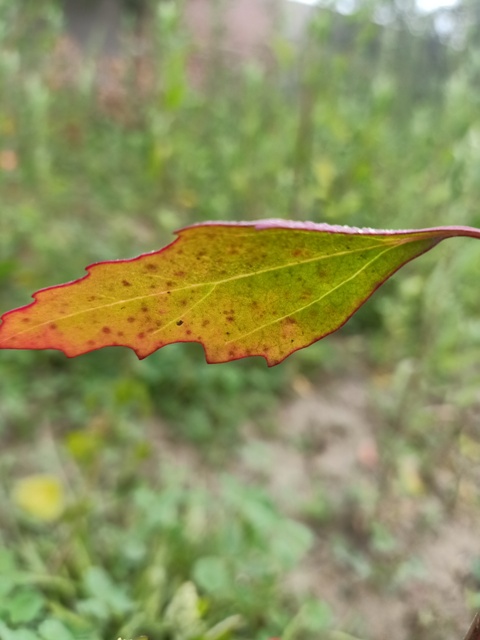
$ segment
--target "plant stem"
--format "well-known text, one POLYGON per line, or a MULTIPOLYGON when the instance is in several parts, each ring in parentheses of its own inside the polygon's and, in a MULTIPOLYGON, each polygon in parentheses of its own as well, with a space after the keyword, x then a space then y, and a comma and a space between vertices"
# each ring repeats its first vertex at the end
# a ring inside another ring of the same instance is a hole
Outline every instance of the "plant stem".
POLYGON ((465 640, 480 640, 480 610, 475 616, 469 629, 464 639, 465 640))

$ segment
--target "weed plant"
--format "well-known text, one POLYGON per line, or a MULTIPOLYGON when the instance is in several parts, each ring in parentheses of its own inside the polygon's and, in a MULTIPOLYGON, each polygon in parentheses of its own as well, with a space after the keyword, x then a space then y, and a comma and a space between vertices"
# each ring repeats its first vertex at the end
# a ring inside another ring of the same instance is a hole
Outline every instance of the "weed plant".
MULTIPOLYGON (((367 365, 378 385, 374 389, 385 426, 379 440, 385 453, 382 490, 373 498, 357 494, 352 501, 362 513, 376 514, 375 505, 398 497, 398 460, 407 453, 418 459, 422 480, 450 506, 456 493, 436 483, 435 468, 456 466, 452 447, 463 428, 461 444, 470 456, 478 449, 480 333, 478 248, 466 243, 461 252, 449 244, 411 266, 353 318, 342 335, 296 355, 280 367, 268 370, 263 362, 246 361, 206 368, 200 347, 175 344, 139 364, 127 350, 109 349, 69 361, 56 353, 3 352, 0 362, 0 437, 2 443, 0 513, 0 639, 5 640, 106 640, 146 633, 154 640, 263 640, 282 633, 282 640, 313 639, 340 625, 323 601, 299 600, 282 587, 290 570, 310 551, 318 524, 341 528, 342 512, 333 503, 324 509, 315 504, 304 515, 310 526, 287 517, 251 478, 236 483, 222 470, 231 471, 246 422, 275 432, 274 406, 304 379, 367 365), (67 508, 53 522, 35 518, 12 506, 12 481, 32 472, 53 474, 67 493, 67 508), (190 455, 193 442, 211 466, 205 478, 190 455), (40 453, 31 457, 31 441, 40 453), (369 340, 358 344, 358 331, 369 340)), ((389 228, 459 224, 480 226, 478 176, 480 164, 478 95, 472 90, 479 73, 478 47, 458 25, 456 47, 441 41, 428 18, 418 19, 416 35, 401 12, 387 27, 373 22, 368 7, 346 17, 327 10, 318 11, 300 48, 280 36, 272 43, 273 59, 229 66, 213 47, 201 75, 192 79, 190 64, 197 52, 183 27, 178 3, 154 1, 145 45, 149 52, 140 62, 129 35, 122 57, 105 67, 109 82, 100 80, 96 58, 80 57, 65 35, 60 6, 52 1, 19 4, 0 0, 0 286, 2 310, 27 303, 30 290, 81 276, 85 265, 100 260, 122 258, 163 247, 177 228, 196 221, 280 217, 389 228)), ((368 532, 368 550, 340 536, 331 552, 361 575, 385 579, 396 552, 382 556, 390 538, 388 525, 374 521, 368 532)), ((448 637, 426 625, 419 631, 418 640, 448 637)))

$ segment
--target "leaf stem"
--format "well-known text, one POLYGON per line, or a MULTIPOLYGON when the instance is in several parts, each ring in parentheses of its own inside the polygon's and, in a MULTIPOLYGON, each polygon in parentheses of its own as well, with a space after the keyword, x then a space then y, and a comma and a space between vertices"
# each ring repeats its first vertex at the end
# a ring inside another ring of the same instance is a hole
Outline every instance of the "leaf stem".
POLYGON ((478 611, 475 616, 467 633, 463 640, 480 640, 480 611, 478 611))

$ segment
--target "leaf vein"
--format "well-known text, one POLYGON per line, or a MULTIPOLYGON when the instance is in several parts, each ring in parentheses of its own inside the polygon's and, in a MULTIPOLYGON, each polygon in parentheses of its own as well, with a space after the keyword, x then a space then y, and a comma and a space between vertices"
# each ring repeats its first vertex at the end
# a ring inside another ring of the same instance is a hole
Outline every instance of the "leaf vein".
POLYGON ((392 246, 389 246, 365 264, 353 274, 318 298, 307 304, 289 313, 268 322, 248 332, 230 340, 225 343, 227 345, 241 340, 257 332, 282 320, 292 316, 316 304, 330 295, 335 291, 351 281, 388 251, 396 247, 392 246))
POLYGON ((207 293, 194 303, 187 309, 186 309, 179 315, 168 322, 163 326, 158 329, 151 334, 153 335, 164 330, 169 326, 176 322, 182 318, 200 304, 210 295, 211 295, 214 290, 217 286, 215 283, 207 293))
MULTIPOLYGON (((0 340, 0 344, 7 343, 12 339, 39 329, 44 326, 48 325, 52 322, 60 322, 77 316, 127 303, 143 300, 149 298, 167 294, 169 292, 178 292, 200 287, 213 286, 213 288, 206 294, 202 300, 209 296, 217 286, 245 278, 254 277, 266 273, 328 259, 356 253, 378 249, 381 243, 377 244, 350 250, 337 252, 332 254, 316 256, 303 260, 284 264, 248 273, 244 273, 220 280, 192 284, 182 287, 174 288, 149 294, 145 294, 108 303, 80 310, 73 313, 48 319, 47 321, 31 326, 10 336, 3 340, 0 340)), ((384 241, 388 246, 387 250, 398 245, 398 241, 384 241)), ((32 304, 39 303, 37 299, 32 304)), ((41 292, 48 292, 49 288, 41 292)), ((101 264, 94 266, 101 266, 101 264)))

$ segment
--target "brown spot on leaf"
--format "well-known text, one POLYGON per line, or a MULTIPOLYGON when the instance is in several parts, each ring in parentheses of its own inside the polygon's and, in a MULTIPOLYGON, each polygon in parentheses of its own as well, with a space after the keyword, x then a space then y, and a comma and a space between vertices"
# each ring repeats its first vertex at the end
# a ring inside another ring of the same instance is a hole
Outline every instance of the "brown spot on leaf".
POLYGON ((106 334, 110 334, 111 333, 111 329, 107 326, 103 326, 105 327, 102 327, 102 332, 106 334))
POLYGON ((185 271, 183 271, 179 270, 181 271, 177 271, 173 274, 177 277, 181 277, 185 276, 185 271))
POLYGON ((145 333, 143 332, 141 332, 137 334, 137 338, 139 339, 143 339, 145 337, 145 333))
POLYGON ((133 323, 135 320, 135 318, 131 316, 127 318, 127 320, 129 323, 133 323))
POLYGON ((177 326, 181 326, 183 324, 183 320, 178 320, 176 323, 177 326))
POLYGON ((210 324, 210 320, 206 319, 202 322, 202 327, 206 327, 207 326, 210 324))
POLYGON ((143 313, 147 313, 148 311, 148 307, 146 305, 142 305, 141 310, 143 313))
POLYGON ((26 317, 22 319, 23 324, 24 323, 26 323, 30 322, 30 318, 26 317))
POLYGON ((132 286, 131 285, 131 284, 128 280, 124 279, 122 281, 122 285, 126 287, 132 286))
POLYGON ((157 265, 156 265, 153 263, 148 263, 145 265, 145 269, 150 272, 157 271, 158 269, 157 265))
POLYGON ((54 323, 50 323, 49 326, 50 329, 53 330, 57 329, 57 325, 54 323))

